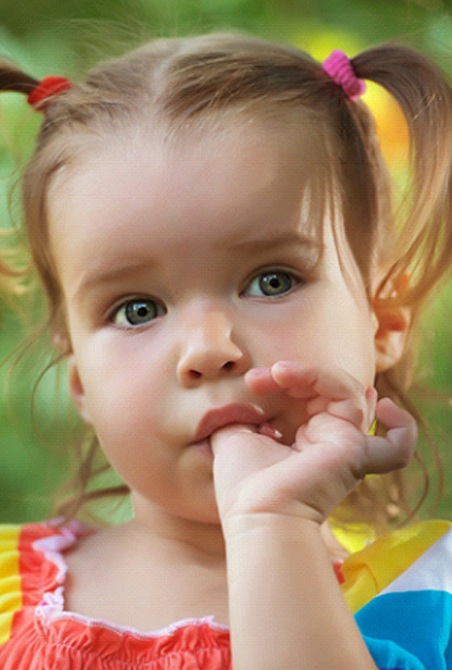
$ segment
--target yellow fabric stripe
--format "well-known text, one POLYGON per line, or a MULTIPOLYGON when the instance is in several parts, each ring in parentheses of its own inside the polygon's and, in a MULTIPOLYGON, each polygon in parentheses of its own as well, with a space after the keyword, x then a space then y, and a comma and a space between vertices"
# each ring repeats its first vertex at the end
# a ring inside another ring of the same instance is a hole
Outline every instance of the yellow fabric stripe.
POLYGON ((375 531, 370 525, 362 523, 349 523, 345 526, 344 524, 337 523, 333 517, 329 521, 330 527, 335 537, 343 548, 344 547, 348 553, 353 554, 366 548, 371 543, 375 541, 376 537, 375 531))
POLYGON ((22 607, 21 577, 19 571, 19 539, 22 526, 4 525, 0 525, 0 645, 5 643, 9 639, 11 631, 14 613, 22 607))
POLYGON ((346 559, 341 570, 345 580, 342 588, 350 609, 355 613, 393 581, 412 564, 431 546, 443 536, 451 527, 451 523, 446 521, 425 521, 403 528, 375 541, 372 545, 346 559))

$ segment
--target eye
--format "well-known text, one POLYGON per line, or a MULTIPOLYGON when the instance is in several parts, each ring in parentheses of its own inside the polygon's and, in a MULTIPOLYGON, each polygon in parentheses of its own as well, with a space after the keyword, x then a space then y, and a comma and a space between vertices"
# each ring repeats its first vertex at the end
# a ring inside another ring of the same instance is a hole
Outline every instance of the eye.
POLYGON ((148 324, 151 321, 165 314, 166 310, 162 304, 154 300, 140 298, 142 299, 132 299, 125 302, 118 307, 114 312, 111 319, 116 325, 127 327, 137 327, 148 324))
POLYGON ((244 295, 260 297, 265 296, 269 297, 274 296, 280 296, 286 294, 295 286, 301 283, 301 280, 288 271, 280 270, 269 270, 260 273, 251 280, 244 292, 244 295))

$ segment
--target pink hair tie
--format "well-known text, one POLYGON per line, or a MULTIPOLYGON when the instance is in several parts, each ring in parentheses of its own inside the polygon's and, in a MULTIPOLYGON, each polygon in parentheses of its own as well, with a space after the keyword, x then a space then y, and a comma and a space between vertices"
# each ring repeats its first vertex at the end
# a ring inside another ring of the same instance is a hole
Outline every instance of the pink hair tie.
POLYGON ((72 83, 67 78, 53 75, 51 75, 42 79, 37 85, 29 94, 27 98, 28 104, 39 111, 45 112, 47 105, 45 101, 50 98, 72 87, 72 83))
POLYGON ((364 81, 357 77, 350 60, 346 54, 340 50, 334 50, 328 58, 323 63, 323 69, 331 78, 335 83, 341 87, 345 94, 350 100, 354 100, 358 98, 365 92, 366 88, 364 81))

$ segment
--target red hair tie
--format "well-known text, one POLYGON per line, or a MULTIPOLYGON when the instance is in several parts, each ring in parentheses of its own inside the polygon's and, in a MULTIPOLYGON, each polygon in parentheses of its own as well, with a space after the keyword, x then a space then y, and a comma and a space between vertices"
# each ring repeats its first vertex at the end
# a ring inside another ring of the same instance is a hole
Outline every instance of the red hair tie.
POLYGON ((49 98, 71 88, 72 84, 67 78, 58 76, 51 75, 42 79, 37 85, 29 94, 27 98, 28 104, 39 111, 46 111, 47 104, 44 102, 49 98))
POLYGON ((334 50, 328 58, 323 63, 323 69, 331 78, 335 83, 341 87, 347 97, 351 100, 355 100, 365 92, 366 88, 364 81, 357 77, 350 60, 346 54, 340 50, 334 50))

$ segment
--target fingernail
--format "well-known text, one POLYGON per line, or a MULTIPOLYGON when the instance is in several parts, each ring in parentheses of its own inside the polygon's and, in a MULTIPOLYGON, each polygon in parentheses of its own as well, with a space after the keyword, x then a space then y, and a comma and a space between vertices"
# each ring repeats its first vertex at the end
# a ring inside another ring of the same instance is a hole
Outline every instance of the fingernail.
POLYGON ((294 366, 294 362, 290 361, 279 361, 273 365, 272 368, 287 369, 293 368, 294 366))
POLYGON ((378 393, 376 389, 374 387, 370 387, 366 390, 365 394, 367 401, 375 403, 376 402, 378 397, 378 393))
POLYGON ((283 436, 281 432, 268 423, 265 423, 258 426, 257 431, 260 434, 269 437, 273 439, 281 439, 283 436))

